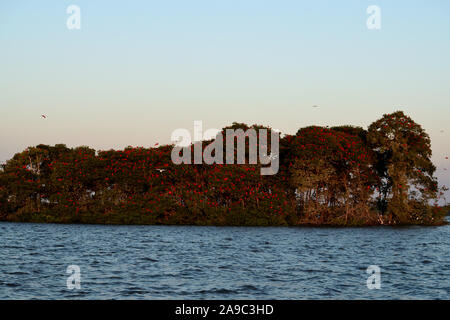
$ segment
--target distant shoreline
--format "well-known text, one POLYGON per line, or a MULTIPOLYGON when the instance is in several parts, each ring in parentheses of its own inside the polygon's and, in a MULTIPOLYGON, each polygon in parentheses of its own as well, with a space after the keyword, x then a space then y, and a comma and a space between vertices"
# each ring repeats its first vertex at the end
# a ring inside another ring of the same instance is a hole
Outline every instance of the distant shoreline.
POLYGON ((222 224, 187 224, 165 223, 148 223, 144 224, 134 223, 112 223, 90 222, 73 222, 69 221, 65 222, 51 221, 52 222, 36 220, 21 221, 7 220, 0 220, 0 222, 6 223, 43 224, 72 225, 87 225, 110 226, 183 226, 206 227, 260 227, 265 228, 276 227, 299 228, 331 228, 335 229, 350 228, 363 228, 386 227, 399 228, 415 226, 432 227, 450 225, 448 218, 450 214, 447 214, 444 219, 433 224, 376 224, 354 225, 343 225, 321 224, 309 224, 285 225, 280 224, 278 225, 244 225, 222 224))

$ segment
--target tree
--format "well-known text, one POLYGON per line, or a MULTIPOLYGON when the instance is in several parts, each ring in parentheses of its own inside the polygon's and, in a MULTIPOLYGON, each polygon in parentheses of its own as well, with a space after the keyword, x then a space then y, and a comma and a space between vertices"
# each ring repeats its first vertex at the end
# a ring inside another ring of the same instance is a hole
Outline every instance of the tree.
POLYGON ((413 209, 413 203, 418 201, 424 203, 431 199, 436 197, 437 187, 437 180, 433 175, 436 169, 431 160, 431 143, 428 135, 422 127, 401 111, 390 114, 386 114, 380 119, 371 124, 368 129, 367 141, 377 155, 377 160, 375 164, 380 180, 379 188, 380 192, 378 204, 381 211, 392 215, 397 223, 406 223, 410 220, 413 209))
POLYGON ((348 224, 351 220, 358 224, 363 220, 370 223, 370 210, 369 200, 374 177, 370 164, 372 156, 370 151, 358 134, 360 130, 337 130, 315 126, 299 129, 295 137, 289 136, 285 138, 289 145, 289 152, 282 148, 283 153, 284 165, 288 167, 290 184, 294 188, 299 208, 303 213, 303 218, 312 223, 348 224))
MULTIPOLYGON (((123 150, 96 151, 88 147, 68 148, 64 145, 30 147, 15 156, 0 167, 0 220, 16 221, 127 224, 267 225, 296 225, 303 224, 354 225, 407 223, 428 224, 442 224, 438 208, 428 203, 437 199, 437 183, 433 175, 435 168, 431 162, 430 140, 423 129, 402 113, 398 112, 384 117, 371 125, 368 132, 361 127, 345 126, 329 128, 314 126, 299 129, 296 135, 286 135, 280 141, 279 155, 272 155, 273 141, 267 127, 237 123, 223 129, 238 129, 230 150, 236 161, 243 153, 238 146, 245 147, 245 161, 241 164, 174 164, 171 160, 172 146, 168 145, 150 148, 127 148, 123 150), (251 163, 248 150, 258 150, 264 132, 258 129, 267 129, 267 147, 271 161, 278 158, 280 166, 276 175, 261 175, 261 168, 267 165, 259 158, 251 163), (379 210, 389 218, 379 215, 379 210)), ((226 151, 229 141, 220 146, 226 151)), ((207 141, 203 143, 203 151, 209 146, 207 141)))

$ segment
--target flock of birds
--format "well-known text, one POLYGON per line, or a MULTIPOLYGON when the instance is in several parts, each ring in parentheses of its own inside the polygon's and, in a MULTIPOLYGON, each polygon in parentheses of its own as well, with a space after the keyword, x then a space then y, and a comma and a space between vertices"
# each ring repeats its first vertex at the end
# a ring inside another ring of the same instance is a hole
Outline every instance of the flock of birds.
MULTIPOLYGON (((165 169, 155 169, 157 170, 161 173, 167 170, 165 169)), ((46 119, 48 117, 44 114, 42 114, 41 117, 42 119, 46 119)), ((318 108, 320 106, 315 105, 311 106, 314 108, 318 108)), ((155 147, 159 145, 159 143, 157 143, 154 145, 155 147)), ((448 156, 447 157, 446 155, 445 160, 448 160, 448 156)), ((447 168, 443 168, 443 170, 447 171, 447 168)), ((445 132, 443 131, 445 130, 440 130, 441 133, 445 132)))

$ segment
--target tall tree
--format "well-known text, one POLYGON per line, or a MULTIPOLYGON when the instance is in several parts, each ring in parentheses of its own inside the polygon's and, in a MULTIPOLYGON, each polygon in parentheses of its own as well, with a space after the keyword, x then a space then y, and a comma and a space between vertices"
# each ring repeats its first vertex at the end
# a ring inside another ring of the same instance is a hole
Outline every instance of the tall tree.
POLYGON ((376 166, 380 179, 380 187, 379 208, 385 213, 390 213, 398 223, 406 223, 410 219, 412 199, 424 202, 436 197, 437 187, 437 180, 433 175, 436 169, 431 160, 432 155, 430 138, 422 127, 401 111, 390 114, 386 114, 380 119, 371 124, 368 129, 367 141, 377 155, 376 166))

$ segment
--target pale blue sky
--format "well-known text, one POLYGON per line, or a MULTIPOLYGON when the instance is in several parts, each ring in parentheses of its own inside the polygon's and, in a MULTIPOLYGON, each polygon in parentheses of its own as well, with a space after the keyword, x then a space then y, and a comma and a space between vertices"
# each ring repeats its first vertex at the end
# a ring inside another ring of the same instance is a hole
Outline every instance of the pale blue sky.
POLYGON ((450 185, 450 163, 443 158, 449 156, 450 118, 450 0, 412 1, 359 1, 355 0, 317 1, 206 0, 202 1, 33 1, 1 0, 0 9, 0 161, 4 161, 30 145, 64 143, 70 146, 88 145, 97 149, 122 148, 128 145, 151 146, 156 142, 169 143, 171 131, 177 128, 193 129, 193 120, 203 120, 205 128, 222 127, 235 121, 270 125, 287 133, 295 133, 299 127, 311 124, 328 125, 350 124, 366 126, 387 112, 402 109, 424 126, 432 138, 434 157, 441 182, 450 185), (81 30, 68 30, 66 8, 73 3, 81 8, 81 30), (381 30, 368 30, 366 8, 373 4, 381 7, 381 30), (49 117, 45 120, 40 118, 41 113, 49 117))

